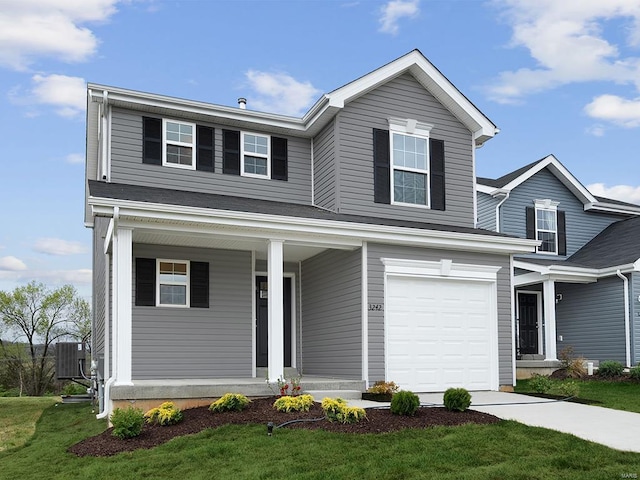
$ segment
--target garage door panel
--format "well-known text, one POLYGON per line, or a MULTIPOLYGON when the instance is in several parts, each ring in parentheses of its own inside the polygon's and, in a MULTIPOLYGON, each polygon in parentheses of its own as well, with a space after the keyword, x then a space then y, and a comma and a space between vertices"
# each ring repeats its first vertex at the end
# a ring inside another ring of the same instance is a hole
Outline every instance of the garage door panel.
POLYGON ((478 390, 491 388, 492 361, 491 356, 491 287, 489 283, 417 277, 388 277, 386 304, 387 358, 387 379, 397 382, 402 388, 418 392, 443 391, 452 386, 478 390))

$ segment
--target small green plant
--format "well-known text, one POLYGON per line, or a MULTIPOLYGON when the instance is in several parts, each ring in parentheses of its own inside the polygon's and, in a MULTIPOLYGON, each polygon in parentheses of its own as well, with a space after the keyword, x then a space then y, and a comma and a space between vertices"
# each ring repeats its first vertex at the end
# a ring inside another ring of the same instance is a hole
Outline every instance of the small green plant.
POLYGON ((567 380, 569 381, 564 381, 558 384, 555 389, 558 393, 560 395, 564 397, 577 397, 580 392, 580 386, 576 382, 572 380, 567 380))
POLYGON ((574 357, 574 350, 572 346, 567 346, 559 352, 559 360, 561 361, 567 377, 578 379, 584 377, 587 373, 585 366, 585 359, 582 357, 574 357))
POLYGON ((640 380, 640 364, 637 365, 637 366, 630 368, 629 374, 630 378, 637 380, 640 380))
POLYGON ((543 394, 548 392, 552 388, 553 384, 548 376, 534 373, 531 377, 529 381, 529 385, 532 390, 537 393, 541 393, 543 394))
POLYGON ((183 419, 183 412, 172 402, 164 402, 158 407, 149 410, 144 415, 148 423, 156 423, 163 426, 175 424, 179 422, 183 419))
POLYGON ((68 382, 63 388, 60 395, 82 395, 87 393, 88 386, 72 382, 68 382))
POLYGON ((624 370, 624 366, 618 361, 607 360, 600 363, 598 370, 598 375, 607 378, 614 377, 622 375, 624 370))
POLYGON ((367 389, 367 392, 377 394, 383 394, 392 395, 398 391, 399 387, 392 381, 387 382, 385 381, 376 381, 373 386, 372 386, 367 389))
POLYGON ((268 386, 275 395, 284 396, 299 396, 302 392, 301 381, 301 377, 293 377, 289 379, 282 376, 277 379, 276 384, 277 382, 278 392, 274 391, 272 387, 272 383, 269 381, 268 372, 266 380, 268 386))
POLYGON ((314 398, 310 395, 306 394, 305 395, 293 396, 283 396, 277 399, 274 403, 274 408, 281 412, 299 412, 303 411, 306 412, 310 409, 314 402, 314 398))
POLYGON ((321 405, 326 417, 330 421, 337 421, 345 424, 350 423, 356 423, 366 418, 366 414, 365 410, 359 407, 349 407, 344 399, 338 398, 333 399, 328 397, 323 399, 321 405))
POLYGON ((125 408, 127 409, 116 408, 109 418, 113 426, 112 435, 120 439, 132 438, 140 435, 144 422, 144 414, 142 409, 131 407, 125 408))
POLYGON ((447 410, 452 411, 458 411, 463 412, 467 410, 471 404, 471 395, 466 389, 462 388, 450 388, 445 391, 443 399, 444 405, 447 410))
POLYGON ((244 409, 250 402, 250 401, 245 395, 241 394, 227 393, 219 399, 211 404, 209 408, 210 411, 215 413, 229 411, 240 411, 244 409))
POLYGON ((392 413, 397 415, 414 416, 420 405, 419 397, 414 392, 401 390, 393 395, 391 402, 390 409, 392 413))

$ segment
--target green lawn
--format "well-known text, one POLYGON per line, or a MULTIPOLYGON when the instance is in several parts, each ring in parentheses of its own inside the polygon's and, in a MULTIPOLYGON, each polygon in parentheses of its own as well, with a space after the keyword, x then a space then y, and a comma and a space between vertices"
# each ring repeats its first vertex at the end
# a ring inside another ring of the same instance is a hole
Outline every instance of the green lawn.
POLYGON ((44 409, 60 401, 60 397, 0 397, 0 451, 21 446, 34 434, 36 423, 40 417, 44 409))
MULTIPOLYGON (((587 381, 574 380, 579 386, 580 390, 579 397, 585 399, 597 401, 599 406, 633 412, 640 413, 640 383, 631 383, 600 381, 591 380, 587 381)), ((525 393, 532 392, 528 380, 519 380, 515 389, 516 393, 525 393)), ((554 385, 560 384, 559 380, 553 380, 554 385)))
POLYGON ((68 446, 105 428, 105 421, 97 421, 87 404, 61 404, 45 409, 32 439, 24 446, 0 453, 0 477, 27 479, 111 478, 124 479, 210 479, 214 478, 255 479, 299 478, 310 479, 356 479, 363 478, 388 479, 423 478, 452 479, 586 479, 632 478, 640 473, 640 454, 620 452, 564 434, 507 421, 495 425, 411 430, 390 434, 372 435, 353 435, 301 430, 278 429, 272 438, 267 436, 264 425, 246 426, 229 426, 178 439, 151 450, 123 454, 108 458, 78 458, 66 452, 68 446))

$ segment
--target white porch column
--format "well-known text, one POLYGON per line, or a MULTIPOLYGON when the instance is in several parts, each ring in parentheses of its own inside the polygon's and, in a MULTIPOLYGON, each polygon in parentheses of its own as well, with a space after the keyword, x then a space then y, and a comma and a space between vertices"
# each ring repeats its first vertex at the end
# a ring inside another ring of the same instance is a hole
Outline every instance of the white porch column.
POLYGON ((114 328, 114 369, 116 381, 115 385, 132 385, 132 229, 119 228, 114 232, 113 245, 113 263, 114 267, 113 278, 113 288, 114 316, 113 320, 114 328))
POLYGON ((268 277, 268 376, 270 382, 274 382, 279 378, 284 375, 284 331, 283 292, 284 288, 283 283, 283 240, 270 240, 268 246, 268 259, 267 263, 268 277))
POLYGON ((545 280, 543 283, 544 305, 545 349, 545 361, 553 361, 557 360, 556 335, 556 314, 555 291, 555 284, 554 280, 545 280))

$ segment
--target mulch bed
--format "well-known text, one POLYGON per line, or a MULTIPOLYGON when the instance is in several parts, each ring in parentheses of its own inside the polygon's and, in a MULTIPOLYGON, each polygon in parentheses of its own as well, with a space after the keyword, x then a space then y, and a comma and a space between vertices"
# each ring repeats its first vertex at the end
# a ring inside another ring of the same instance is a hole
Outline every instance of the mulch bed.
MULTIPOLYGON (((113 436, 110 428, 96 436, 88 438, 70 447, 68 451, 79 456, 111 456, 122 452, 153 448, 179 436, 194 434, 209 428, 214 428, 229 424, 265 424, 265 436, 267 431, 266 423, 271 422, 277 426, 294 419, 316 419, 324 416, 319 404, 315 403, 309 412, 283 413, 277 411, 272 407, 276 397, 254 399, 242 412, 211 413, 206 406, 184 410, 184 418, 180 423, 171 426, 145 425, 140 436, 131 439, 121 440, 113 436)), ((492 415, 470 410, 463 412, 451 412, 441 407, 421 407, 414 417, 394 415, 387 409, 366 409, 367 419, 355 424, 342 424, 326 420, 292 423, 281 428, 320 429, 333 432, 352 433, 385 433, 409 428, 420 429, 436 426, 456 426, 470 423, 479 424, 495 424, 501 420, 492 415)))

